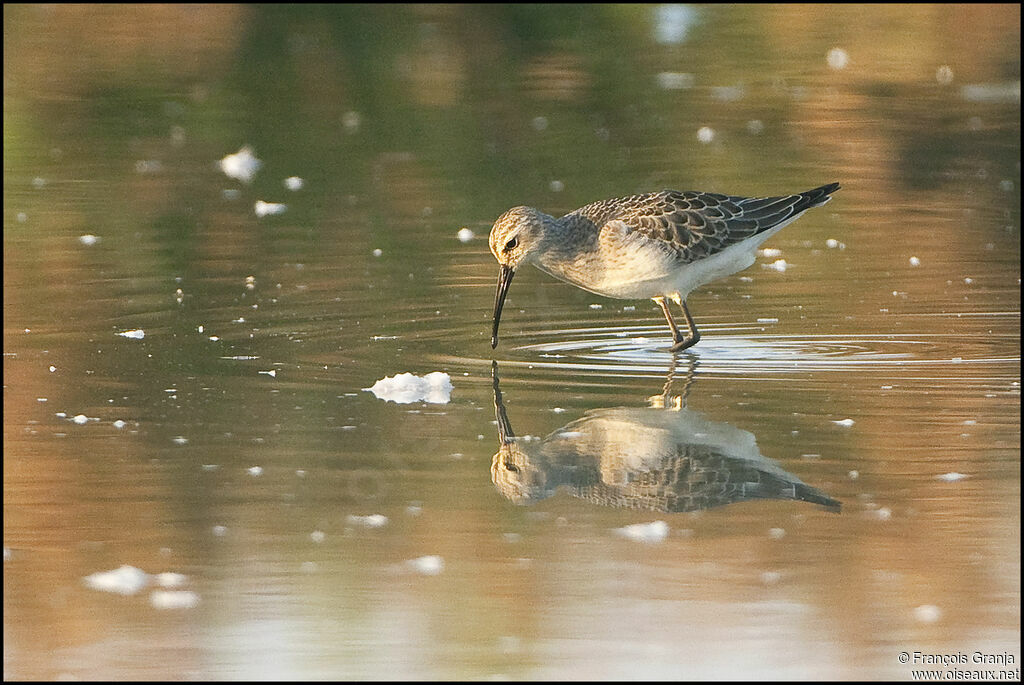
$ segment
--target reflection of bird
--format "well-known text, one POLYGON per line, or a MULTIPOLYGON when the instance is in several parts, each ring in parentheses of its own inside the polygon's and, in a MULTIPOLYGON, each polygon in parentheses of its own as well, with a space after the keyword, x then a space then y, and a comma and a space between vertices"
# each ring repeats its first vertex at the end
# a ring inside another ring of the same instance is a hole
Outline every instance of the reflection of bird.
POLYGON ((504 300, 516 269, 528 262, 554 276, 596 294, 621 299, 653 298, 661 307, 673 334, 673 351, 685 350, 701 339, 684 300, 697 287, 751 266, 758 246, 809 209, 825 204, 840 186, 834 182, 809 191, 783 196, 756 198, 670 190, 596 202, 556 219, 531 207, 515 207, 497 218, 489 237, 490 248, 500 266, 493 316, 492 347, 497 346, 497 333, 504 300), (671 299, 681 306, 689 334, 680 333, 665 300, 671 299))
POLYGON ((572 495, 602 505, 665 512, 693 511, 753 499, 786 499, 810 502, 838 511, 841 504, 792 475, 761 454, 751 433, 721 422, 713 422, 680 405, 670 409, 644 408, 617 408, 594 410, 539 441, 523 441, 514 436, 501 398, 495 364, 494 369, 495 407, 501 445, 491 464, 492 480, 503 495, 517 504, 529 504, 549 497, 562 487, 572 495))

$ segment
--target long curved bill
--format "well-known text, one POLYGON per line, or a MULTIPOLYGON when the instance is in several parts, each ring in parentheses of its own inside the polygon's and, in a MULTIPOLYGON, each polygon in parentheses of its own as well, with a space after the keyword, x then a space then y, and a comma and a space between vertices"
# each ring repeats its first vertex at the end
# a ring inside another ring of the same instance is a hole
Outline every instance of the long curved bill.
POLYGON ((498 340, 498 331, 501 313, 507 293, 515 272, 512 268, 505 265, 500 265, 500 270, 498 279, 494 305, 492 337, 491 341, 492 349, 496 348, 498 340))

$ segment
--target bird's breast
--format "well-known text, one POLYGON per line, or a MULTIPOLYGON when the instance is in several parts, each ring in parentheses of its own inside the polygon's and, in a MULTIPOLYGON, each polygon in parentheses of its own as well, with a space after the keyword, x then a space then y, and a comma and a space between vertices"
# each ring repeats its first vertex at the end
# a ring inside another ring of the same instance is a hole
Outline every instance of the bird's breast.
POLYGON ((535 264, 545 272, 579 287, 603 296, 622 299, 641 299, 663 294, 661 289, 679 266, 673 252, 649 240, 637 239, 625 232, 620 232, 613 227, 602 230, 596 240, 577 246, 561 246, 541 254, 535 264))

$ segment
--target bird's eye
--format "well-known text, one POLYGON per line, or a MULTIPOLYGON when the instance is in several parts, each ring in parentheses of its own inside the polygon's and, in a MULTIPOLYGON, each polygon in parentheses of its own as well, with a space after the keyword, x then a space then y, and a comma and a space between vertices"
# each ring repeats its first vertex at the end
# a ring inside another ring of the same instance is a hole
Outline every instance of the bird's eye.
POLYGON ((516 248, 518 244, 518 237, 514 237, 505 244, 504 249, 505 252, 512 250, 516 248))
POLYGON ((507 470, 514 473, 518 473, 519 471, 518 467, 513 463, 511 462, 507 462, 506 461, 505 466, 507 470))

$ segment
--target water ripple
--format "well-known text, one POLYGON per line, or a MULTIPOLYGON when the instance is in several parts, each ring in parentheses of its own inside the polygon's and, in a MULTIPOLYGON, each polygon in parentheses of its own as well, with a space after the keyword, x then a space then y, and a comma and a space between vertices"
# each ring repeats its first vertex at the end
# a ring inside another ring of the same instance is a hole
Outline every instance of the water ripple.
POLYGON ((988 372, 994 367, 1017 368, 1020 355, 1005 354, 1005 340, 999 349, 993 341, 977 340, 966 342, 957 335, 814 335, 806 336, 750 335, 718 335, 705 338, 696 346, 682 353, 670 353, 665 336, 654 333, 648 337, 641 328, 544 331, 558 339, 507 347, 503 354, 512 357, 500 363, 543 368, 613 372, 659 372, 670 367, 674 358, 680 362, 692 358, 699 360, 701 373, 758 375, 824 371, 842 371, 934 369, 941 367, 964 369, 984 366, 988 372))

